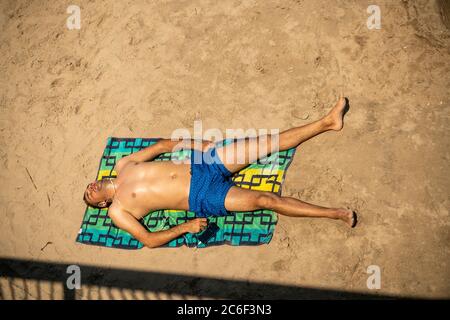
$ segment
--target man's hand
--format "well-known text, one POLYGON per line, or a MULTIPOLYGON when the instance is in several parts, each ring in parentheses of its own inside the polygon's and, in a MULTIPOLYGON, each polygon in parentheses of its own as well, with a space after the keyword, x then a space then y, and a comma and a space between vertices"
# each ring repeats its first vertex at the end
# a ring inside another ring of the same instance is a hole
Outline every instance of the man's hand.
POLYGON ((208 223, 206 218, 197 218, 187 222, 184 224, 186 229, 185 230, 190 233, 198 233, 206 229, 208 223))
POLYGON ((204 152, 211 148, 215 147, 215 143, 211 141, 207 140, 203 140, 202 143, 202 151, 204 152))

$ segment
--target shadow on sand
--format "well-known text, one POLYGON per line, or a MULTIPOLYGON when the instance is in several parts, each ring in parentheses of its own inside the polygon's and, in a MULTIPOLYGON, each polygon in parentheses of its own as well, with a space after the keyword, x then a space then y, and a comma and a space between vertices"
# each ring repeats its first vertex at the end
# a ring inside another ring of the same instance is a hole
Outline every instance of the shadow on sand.
MULTIPOLYGON (((313 288, 236 280, 229 280, 218 278, 193 276, 165 273, 99 267, 88 265, 79 265, 81 272, 81 281, 84 298, 90 299, 89 289, 85 291, 85 287, 100 287, 106 294, 96 298, 105 299, 124 299, 137 298, 135 291, 153 294, 156 298, 164 296, 165 299, 182 299, 187 297, 221 299, 399 299, 403 297, 313 288), (119 296, 111 294, 113 289, 119 292, 119 296), (123 294, 126 290, 128 295, 123 294)), ((75 290, 69 290, 66 285, 66 281, 71 274, 67 273, 68 264, 64 264, 13 259, 0 258, 0 276, 5 280, 0 283, 0 299, 27 299, 28 292, 38 292, 31 297, 35 299, 62 299, 71 300, 76 298, 75 290), (50 290, 44 298, 41 293, 41 282, 50 282, 50 290), (63 297, 57 297, 54 291, 56 286, 63 287, 63 297), (25 298, 19 296, 17 290, 20 289, 25 298), (13 280, 18 282, 20 286, 14 285, 13 280)))

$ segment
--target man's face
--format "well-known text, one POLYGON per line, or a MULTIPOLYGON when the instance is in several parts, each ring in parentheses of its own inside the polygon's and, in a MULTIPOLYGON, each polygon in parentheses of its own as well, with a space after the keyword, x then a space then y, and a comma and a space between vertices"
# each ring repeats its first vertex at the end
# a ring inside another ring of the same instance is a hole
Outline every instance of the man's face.
POLYGON ((89 184, 88 185, 85 191, 84 197, 89 204, 93 206, 100 207, 106 207, 107 203, 107 199, 105 189, 105 181, 103 180, 98 180, 89 184))

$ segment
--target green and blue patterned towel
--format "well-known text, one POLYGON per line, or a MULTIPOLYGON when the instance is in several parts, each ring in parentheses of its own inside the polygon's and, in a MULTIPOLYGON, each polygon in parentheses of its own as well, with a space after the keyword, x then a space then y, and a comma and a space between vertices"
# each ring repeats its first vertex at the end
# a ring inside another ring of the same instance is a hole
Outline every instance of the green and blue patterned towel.
MULTIPOLYGON (((234 212, 228 216, 208 218, 210 222, 215 222, 220 229, 215 236, 206 243, 199 243, 195 234, 187 234, 169 242, 163 247, 178 247, 183 245, 200 248, 210 246, 226 244, 233 245, 255 245, 266 244, 271 241, 277 220, 277 214, 269 210, 260 210, 252 212, 234 212)), ((273 192, 281 195, 281 188, 288 168, 294 157, 295 149, 288 149, 271 155, 252 164, 234 175, 232 178, 236 185, 245 188, 273 192)), ((108 215, 108 208, 98 209, 87 206, 76 242, 113 248, 132 249, 139 249, 144 246, 128 233, 115 227, 108 215)), ((159 139, 151 138, 119 138, 109 137, 102 156, 97 175, 97 179, 116 177, 114 169, 116 162, 123 157, 156 143, 159 139)), ((165 230, 196 217, 193 212, 176 210, 159 210, 150 213, 140 221, 150 232, 165 230)), ((182 160, 190 156, 190 150, 183 150, 172 153, 166 153, 159 156, 153 161, 167 161, 173 159, 182 160)), ((229 144, 233 140, 225 140, 216 144, 219 146, 229 144)))

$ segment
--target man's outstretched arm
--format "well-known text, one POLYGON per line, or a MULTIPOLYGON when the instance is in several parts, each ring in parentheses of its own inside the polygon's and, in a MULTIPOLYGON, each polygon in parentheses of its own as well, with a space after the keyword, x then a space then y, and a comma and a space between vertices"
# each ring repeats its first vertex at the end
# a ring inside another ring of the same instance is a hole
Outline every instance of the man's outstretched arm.
POLYGON ((159 155, 165 153, 175 151, 182 149, 189 149, 206 150, 212 145, 212 141, 204 140, 196 141, 192 139, 181 140, 161 139, 156 142, 156 143, 141 150, 124 157, 118 161, 115 167, 115 170, 118 174, 122 168, 129 162, 141 162, 153 160, 155 158, 159 155))
POLYGON ((108 213, 116 226, 129 233, 148 248, 155 248, 161 246, 186 233, 197 233, 207 226, 207 220, 203 218, 197 218, 163 231, 153 232, 148 231, 140 224, 138 220, 129 213, 118 208, 110 207, 108 213))

